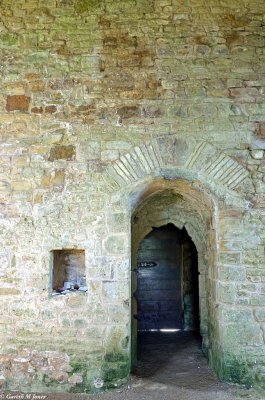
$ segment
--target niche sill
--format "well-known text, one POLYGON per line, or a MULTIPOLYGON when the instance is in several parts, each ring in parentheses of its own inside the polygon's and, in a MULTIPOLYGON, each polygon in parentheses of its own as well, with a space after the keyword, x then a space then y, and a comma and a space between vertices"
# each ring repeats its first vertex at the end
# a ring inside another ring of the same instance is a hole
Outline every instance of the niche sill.
POLYGON ((60 296, 65 295, 69 293, 78 293, 76 292, 86 293, 88 289, 85 285, 84 287, 80 287, 79 289, 64 289, 60 291, 53 291, 51 295, 54 296, 60 296))

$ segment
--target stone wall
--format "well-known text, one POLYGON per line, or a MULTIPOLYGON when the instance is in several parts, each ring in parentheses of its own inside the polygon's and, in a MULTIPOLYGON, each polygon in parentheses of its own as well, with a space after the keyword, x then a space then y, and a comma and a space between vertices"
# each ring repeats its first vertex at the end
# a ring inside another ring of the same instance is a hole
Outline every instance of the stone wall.
POLYGON ((265 6, 263 0, 121 0, 19 0, 15 1, 3 0, 0 5, 1 88, 0 95, 0 312, 1 386, 13 389, 91 391, 117 385, 126 380, 130 369, 130 305, 131 217, 136 208, 151 194, 172 188, 193 204, 198 203, 201 221, 211 219, 206 239, 203 235, 203 224, 198 225, 197 233, 202 239, 195 242, 199 254, 205 238, 211 249, 206 267, 212 306, 207 306, 207 328, 212 336, 207 346, 210 363, 223 379, 264 386, 264 304, 264 217, 265 195, 264 168, 265 131, 264 106, 264 24, 265 6), (52 250, 77 249, 85 251, 87 292, 56 296, 51 294, 52 250))
MULTIPOLYGON (((183 241, 182 245, 183 257, 183 300, 183 306, 184 328, 185 331, 199 331, 200 327, 199 287, 198 257, 196 248, 190 238, 184 230, 183 235, 183 241)), ((201 287, 201 292, 203 291, 201 287)))

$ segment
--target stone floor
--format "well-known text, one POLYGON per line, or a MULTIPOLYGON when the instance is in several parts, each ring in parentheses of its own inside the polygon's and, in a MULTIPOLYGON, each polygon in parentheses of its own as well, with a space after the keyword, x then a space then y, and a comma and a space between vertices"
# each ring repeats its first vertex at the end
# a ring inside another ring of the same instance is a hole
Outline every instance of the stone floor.
MULTIPOLYGON (((132 375, 129 383, 118 389, 94 395, 57 393, 46 395, 41 399, 50 400, 164 400, 237 400, 241 399, 258 400, 264 400, 264 395, 259 394, 252 389, 245 389, 237 386, 221 383, 210 369, 200 349, 200 339, 191 334, 181 332, 171 333, 141 333, 139 336, 139 362, 132 375)), ((30 399, 33 400, 39 398, 31 396, 30 399)), ((2 398, 8 398, 7 394, 2 398)))

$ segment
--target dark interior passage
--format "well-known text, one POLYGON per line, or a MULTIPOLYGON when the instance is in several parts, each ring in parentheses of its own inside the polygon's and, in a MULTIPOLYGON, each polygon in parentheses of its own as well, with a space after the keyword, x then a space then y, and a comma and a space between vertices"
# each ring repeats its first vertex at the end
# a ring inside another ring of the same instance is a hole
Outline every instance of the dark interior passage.
POLYGON ((199 329, 199 304, 198 281, 198 270, 197 253, 196 248, 185 229, 180 230, 172 224, 168 224, 159 228, 154 228, 144 239, 141 243, 138 250, 137 265, 137 289, 134 295, 137 300, 137 313, 138 331, 150 331, 168 329, 178 329, 188 331, 195 331, 199 329))
POLYGON ((137 290, 136 294, 137 302, 137 309, 138 331, 145 331, 165 329, 182 329, 183 325, 182 311, 181 284, 181 232, 176 229, 172 224, 167 226, 153 230, 142 242, 138 250, 137 269, 137 290))
POLYGON ((136 374, 144 377, 159 374, 160 378, 164 370, 173 369, 173 375, 185 370, 184 365, 177 367, 177 358, 181 363, 193 349, 192 362, 197 362, 194 358, 198 351, 203 358, 200 349, 201 341, 199 333, 199 294, 197 250, 185 229, 179 230, 172 223, 158 228, 153 228, 152 232, 147 235, 141 243, 138 250, 137 265, 137 288, 135 295, 137 302, 137 334, 138 362, 135 370, 136 374), (185 351, 187 345, 185 357, 185 351))

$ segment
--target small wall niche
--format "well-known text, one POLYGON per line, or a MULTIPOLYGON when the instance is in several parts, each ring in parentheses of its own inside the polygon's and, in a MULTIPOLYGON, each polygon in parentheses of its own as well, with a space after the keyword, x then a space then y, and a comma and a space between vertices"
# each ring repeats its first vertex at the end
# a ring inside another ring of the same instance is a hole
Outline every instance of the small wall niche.
POLYGON ((60 250, 53 250, 53 260, 52 283, 52 287, 53 293, 60 294, 65 294, 71 291, 87 291, 86 279, 85 272, 85 251, 77 249, 64 249, 60 250))

